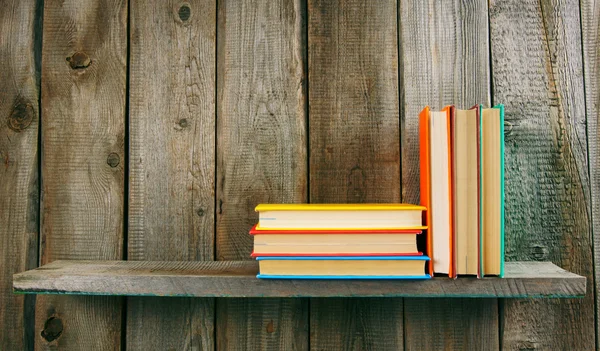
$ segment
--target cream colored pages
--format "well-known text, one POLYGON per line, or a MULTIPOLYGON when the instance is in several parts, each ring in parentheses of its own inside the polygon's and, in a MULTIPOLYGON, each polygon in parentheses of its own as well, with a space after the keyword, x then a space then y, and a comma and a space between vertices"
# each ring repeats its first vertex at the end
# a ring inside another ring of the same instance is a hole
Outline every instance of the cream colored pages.
POLYGON ((500 141, 500 110, 491 108, 482 110, 482 139, 481 143, 482 153, 482 187, 481 185, 483 208, 482 214, 483 228, 483 249, 484 275, 496 275, 500 274, 500 257, 501 225, 500 221, 501 217, 501 196, 500 141))
POLYGON ((477 114, 475 110, 464 110, 456 109, 455 113, 453 147, 454 155, 453 159, 454 177, 454 218, 456 245, 457 274, 463 274, 476 275, 478 271, 478 215, 478 162, 477 147, 478 141, 477 114))
POLYGON ((449 171, 448 163, 449 159, 448 140, 448 124, 447 117, 445 112, 431 112, 430 120, 430 137, 431 201, 431 221, 433 237, 433 266, 436 273, 443 273, 448 274, 450 266, 450 214, 449 171))
POLYGON ((267 275, 360 275, 369 276, 373 275, 392 276, 424 276, 424 265, 425 261, 421 260, 260 260, 259 265, 260 273, 267 275))

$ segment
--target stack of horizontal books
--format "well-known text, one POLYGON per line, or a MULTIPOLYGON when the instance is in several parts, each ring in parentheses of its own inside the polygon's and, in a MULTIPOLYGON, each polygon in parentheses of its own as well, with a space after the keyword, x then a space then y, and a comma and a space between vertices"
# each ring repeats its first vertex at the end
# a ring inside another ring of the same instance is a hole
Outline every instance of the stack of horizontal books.
POLYGON ((256 207, 259 217, 259 222, 249 233, 254 236, 254 251, 251 255, 259 261, 259 278, 318 279, 426 279, 431 277, 425 273, 425 265, 429 258, 417 250, 417 239, 425 227, 421 224, 425 207, 406 204, 261 204, 256 207))

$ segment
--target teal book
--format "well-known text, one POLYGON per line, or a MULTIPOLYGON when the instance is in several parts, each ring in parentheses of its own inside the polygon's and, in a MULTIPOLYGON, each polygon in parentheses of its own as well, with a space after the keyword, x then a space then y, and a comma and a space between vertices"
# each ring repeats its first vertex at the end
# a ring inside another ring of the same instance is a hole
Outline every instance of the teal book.
POLYGON ((430 258, 426 256, 326 256, 314 257, 300 256, 296 257, 290 256, 256 257, 259 262, 259 271, 258 278, 267 279, 430 279, 430 275, 425 273, 425 264, 430 258))
POLYGON ((501 250, 500 254, 501 258, 500 265, 500 278, 504 277, 505 263, 505 156, 504 123, 504 104, 499 104, 493 107, 500 109, 500 144, 501 154, 500 158, 501 184, 501 216, 500 220, 501 232, 501 250))
POLYGON ((480 249, 480 258, 482 276, 487 275, 504 276, 504 265, 505 255, 504 250, 505 234, 504 219, 505 215, 504 208, 504 152, 504 106, 500 104, 492 108, 481 109, 480 128, 479 132, 481 149, 480 156, 480 230, 481 234, 480 249))

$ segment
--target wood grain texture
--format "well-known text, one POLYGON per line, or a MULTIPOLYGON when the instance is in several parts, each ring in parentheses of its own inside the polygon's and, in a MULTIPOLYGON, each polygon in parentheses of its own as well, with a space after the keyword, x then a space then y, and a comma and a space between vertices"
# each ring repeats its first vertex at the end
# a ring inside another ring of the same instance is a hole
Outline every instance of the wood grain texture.
POLYGON ((37 12, 39 5, 35 0, 25 1, 14 0, 5 2, 0 8, 0 79, 2 86, 0 91, 0 300, 0 350, 28 350, 32 348, 33 334, 34 300, 12 294, 12 275, 37 266, 39 197, 38 192, 38 136, 39 114, 38 102, 39 88, 39 62, 41 23, 37 12))
MULTIPOLYGON (((218 1, 217 140, 217 239, 216 252, 218 260, 251 260, 252 237, 247 233, 259 218, 253 208, 260 203, 307 203, 307 179, 305 57, 305 11, 300 0, 257 0, 241 2, 218 1)), ((306 300, 276 300, 276 301, 258 300, 220 300, 217 304, 217 349, 308 349, 306 300), (277 332, 270 332, 271 328, 259 327, 272 322, 277 332), (249 311, 264 311, 260 313, 246 313, 249 311)))
MULTIPOLYGON (((310 154, 310 202, 319 203, 400 202, 400 160, 398 100, 398 60, 396 2, 391 0, 374 3, 359 1, 331 1, 309 0, 308 5, 310 154)), ((382 350, 403 348, 402 299, 370 300, 368 309, 364 301, 352 300, 312 300, 310 316, 310 346, 312 350, 341 349, 351 346, 382 350), (361 322, 345 324, 343 329, 336 328, 338 322, 353 320, 361 322)))
POLYGON ((308 316, 307 300, 298 298, 270 299, 245 298, 241 299, 226 298, 217 300, 217 313, 218 327, 228 332, 217 332, 217 348, 221 350, 304 350, 308 349, 308 323, 306 323, 308 316), (244 316, 248 321, 240 320, 240 316, 244 316), (230 327, 235 333, 229 332, 230 327))
MULTIPOLYGON (((466 109, 476 104, 490 105, 490 86, 487 0, 457 1, 405 1, 399 2, 399 21, 401 50, 400 63, 401 84, 402 200, 409 203, 419 203, 419 163, 418 114, 427 104, 435 111, 453 103, 457 108, 466 109)), ((464 323, 465 313, 456 313, 464 306, 464 302, 417 300, 405 300, 406 349, 412 350, 444 348, 450 349, 498 350, 498 325, 497 300, 470 300, 468 314, 472 323, 464 323)))
MULTIPOLYGON (((600 290, 600 267, 599 263, 600 257, 600 151, 599 147, 600 137, 600 50, 600 0, 582 0, 580 5, 583 51, 584 79, 587 132, 589 168, 591 191, 590 197, 591 201, 591 213, 595 267, 594 286, 595 297, 600 290)), ((596 303, 596 340, 600 340, 600 329, 598 329, 598 320, 600 316, 600 308, 596 303)))
MULTIPOLYGON (((124 141, 125 114, 127 31, 127 1, 60 1, 50 0, 44 2, 43 42, 41 90, 42 122, 42 188, 40 262, 44 264, 60 259, 121 259, 123 243, 124 141)), ((121 314, 121 299, 106 297, 39 297, 36 306, 35 339, 36 349, 112 350, 120 348, 121 314)))
MULTIPOLYGON (((128 260, 214 260, 215 98, 216 1, 160 1, 151 3, 135 0, 130 2, 130 170, 128 260)), ((188 350, 214 348, 214 299, 178 299, 159 301, 153 298, 128 299, 127 330, 127 350, 165 349, 188 350)))
MULTIPOLYGON (((437 297, 517 298, 528 297, 534 298, 582 297, 586 290, 586 278, 568 272, 548 262, 507 262, 505 279, 491 277, 482 279, 466 278, 451 280, 442 277, 426 280, 315 280, 257 279, 258 265, 256 261, 218 261, 212 262, 184 261, 56 261, 50 264, 14 276, 14 289, 18 293, 61 294, 84 294, 181 297, 189 296, 202 297, 210 296, 227 297, 437 297)), ((348 305, 350 300, 339 300, 341 304, 348 305)), ((238 308, 250 308, 240 303, 238 308)), ((373 299, 369 305, 377 306, 373 299)), ((161 304, 166 303, 162 298, 161 304)), ((475 307, 470 310, 476 312, 475 307)))
POLYGON ((362 350, 397 349, 402 347, 404 333, 402 319, 394 316, 401 317, 403 313, 402 309, 403 305, 395 298, 332 298, 324 299, 312 299, 311 308, 311 318, 316 318, 319 324, 316 328, 311 327, 311 348, 319 350, 362 350))
POLYGON ((589 181, 588 176, 582 54, 578 1, 490 1, 490 17, 494 103, 504 103, 506 116, 505 146, 506 228, 506 260, 549 260, 564 268, 586 277, 589 282, 585 299, 547 302, 507 301, 502 309, 501 344, 506 350, 539 349, 566 349, 589 350, 595 349, 592 245, 590 232, 589 181))
MULTIPOLYGON (((497 318, 498 312, 498 305, 495 299, 488 300, 459 298, 450 300, 444 299, 426 299, 427 308, 421 308, 418 313, 413 307, 410 316, 411 320, 405 320, 407 339, 413 339, 406 346, 406 350, 471 350, 473 345, 477 345, 479 350, 487 350, 498 349, 498 336, 497 321, 489 320, 491 315, 497 318)), ((406 299, 406 309, 409 302, 417 301, 420 308, 424 303, 419 299, 406 299)))

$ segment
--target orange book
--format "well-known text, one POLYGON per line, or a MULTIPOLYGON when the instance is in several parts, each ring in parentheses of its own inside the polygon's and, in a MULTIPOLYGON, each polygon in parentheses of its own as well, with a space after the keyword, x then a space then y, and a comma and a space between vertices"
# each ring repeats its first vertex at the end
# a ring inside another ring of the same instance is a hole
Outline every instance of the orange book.
POLYGON ((430 189, 429 144, 429 108, 427 105, 421 112, 419 116, 419 129, 420 169, 420 204, 427 209, 423 212, 423 224, 429 228, 426 232, 426 255, 430 257, 430 260, 428 264, 428 271, 431 276, 433 276, 433 261, 432 230, 430 226, 431 221, 430 200, 430 189))
POLYGON ((447 106, 440 112, 431 112, 427 106, 419 115, 420 137, 420 186, 421 190, 420 203, 427 208, 425 216, 425 224, 427 228, 427 254, 431 259, 429 266, 429 273, 433 275, 434 272, 446 274, 450 277, 455 277, 454 242, 452 216, 452 166, 451 117, 454 106, 447 106))

